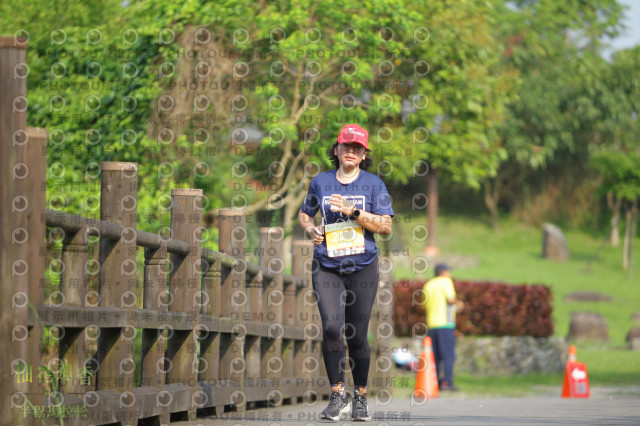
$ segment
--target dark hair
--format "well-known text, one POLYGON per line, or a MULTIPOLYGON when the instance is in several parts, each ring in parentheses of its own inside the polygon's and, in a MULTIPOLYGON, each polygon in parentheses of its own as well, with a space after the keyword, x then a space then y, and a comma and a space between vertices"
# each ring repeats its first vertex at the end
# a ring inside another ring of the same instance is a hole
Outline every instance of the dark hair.
POLYGON ((435 267, 435 276, 439 276, 442 275, 443 272, 452 270, 451 269, 451 268, 448 264, 444 263, 438 263, 435 267))
MULTIPOLYGON (((336 169, 340 168, 339 158, 335 155, 334 150, 339 144, 336 141, 328 150, 328 155, 330 160, 336 169)), ((359 163, 359 168, 366 171, 373 163, 373 159, 371 156, 371 152, 367 150, 367 155, 365 159, 359 163)))

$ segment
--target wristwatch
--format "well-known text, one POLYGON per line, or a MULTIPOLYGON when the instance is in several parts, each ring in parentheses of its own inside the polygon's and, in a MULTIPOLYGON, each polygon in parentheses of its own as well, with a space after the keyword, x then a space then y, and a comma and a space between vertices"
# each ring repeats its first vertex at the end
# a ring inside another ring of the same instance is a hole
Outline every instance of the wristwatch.
POLYGON ((357 220, 360 215, 360 210, 356 208, 353 212, 351 216, 352 219, 357 220))

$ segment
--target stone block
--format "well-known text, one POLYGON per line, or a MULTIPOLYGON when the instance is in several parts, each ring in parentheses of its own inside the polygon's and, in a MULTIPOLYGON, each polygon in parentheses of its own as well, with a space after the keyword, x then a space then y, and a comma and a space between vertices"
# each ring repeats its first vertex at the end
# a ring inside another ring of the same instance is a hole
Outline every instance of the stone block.
POLYGON ((543 240, 542 257, 548 259, 559 261, 567 261, 570 257, 566 239, 560 228, 555 225, 546 222, 543 226, 543 240))
POLYGON ((569 330, 567 337, 567 341, 583 342, 587 341, 600 342, 609 342, 608 321, 598 313, 592 312, 572 312, 570 321, 569 330))
POLYGON ((626 337, 626 342, 631 342, 635 339, 640 339, 640 327, 631 328, 626 337))
POLYGON ((592 291, 579 291, 568 294, 562 299, 567 302, 609 302, 612 300, 611 296, 604 294, 592 291))

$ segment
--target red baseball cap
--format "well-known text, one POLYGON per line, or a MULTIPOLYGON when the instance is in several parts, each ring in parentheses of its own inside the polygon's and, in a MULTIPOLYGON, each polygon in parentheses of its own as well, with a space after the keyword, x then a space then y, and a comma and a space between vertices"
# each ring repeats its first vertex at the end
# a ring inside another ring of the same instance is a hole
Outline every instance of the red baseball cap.
POLYGON ((368 138, 369 136, 367 130, 363 128, 356 124, 346 124, 340 131, 337 138, 337 143, 357 143, 365 147, 365 149, 369 150, 368 143, 368 138))

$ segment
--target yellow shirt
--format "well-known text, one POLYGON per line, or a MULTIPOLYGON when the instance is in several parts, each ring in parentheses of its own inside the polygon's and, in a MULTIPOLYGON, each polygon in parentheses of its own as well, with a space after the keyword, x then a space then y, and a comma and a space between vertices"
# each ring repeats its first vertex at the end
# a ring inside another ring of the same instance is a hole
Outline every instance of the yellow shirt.
POLYGON ((451 305, 447 303, 447 299, 457 298, 452 279, 448 277, 440 276, 429 280, 423 287, 427 324, 429 328, 455 328, 455 319, 456 305, 451 305))

